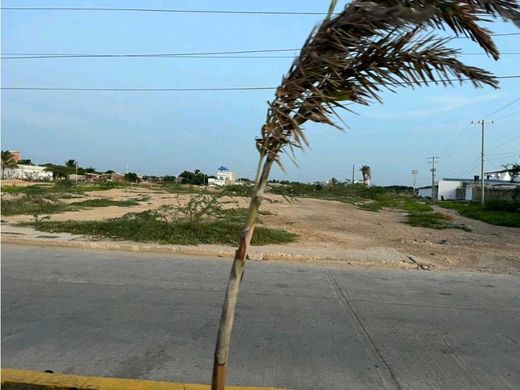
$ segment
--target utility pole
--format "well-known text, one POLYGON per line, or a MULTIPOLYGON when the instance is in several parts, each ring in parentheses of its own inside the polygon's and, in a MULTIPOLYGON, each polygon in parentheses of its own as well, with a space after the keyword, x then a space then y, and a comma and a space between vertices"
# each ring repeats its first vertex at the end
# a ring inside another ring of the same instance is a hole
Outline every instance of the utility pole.
POLYGON ((476 121, 472 121, 471 123, 474 124, 481 124, 481 205, 483 208, 485 201, 485 188, 484 167, 484 152, 485 130, 485 126, 494 123, 494 121, 491 121, 487 122, 484 120, 480 120, 476 121))
POLYGON ((78 162, 79 161, 75 160, 75 181, 77 185, 78 179, 78 162))
POLYGON ((432 167, 430 170, 430 171, 432 174, 432 192, 431 196, 432 200, 435 200, 436 196, 435 195, 435 179, 436 171, 435 164, 437 159, 438 161, 439 157, 437 156, 431 156, 433 157, 428 157, 428 163, 432 165, 432 167))
POLYGON ((418 170, 412 170, 413 182, 413 195, 415 195, 416 188, 416 184, 418 172, 418 170))
POLYGON ((354 185, 355 175, 355 166, 353 163, 352 168, 352 185, 354 185))

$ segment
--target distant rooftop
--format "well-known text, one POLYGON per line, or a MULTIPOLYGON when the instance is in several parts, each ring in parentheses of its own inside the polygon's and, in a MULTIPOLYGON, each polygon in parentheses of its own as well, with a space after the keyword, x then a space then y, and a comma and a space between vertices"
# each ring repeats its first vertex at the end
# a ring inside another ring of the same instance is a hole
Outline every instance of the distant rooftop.
POLYGON ((220 171, 229 171, 229 170, 228 168, 224 166, 221 166, 217 169, 220 171))
POLYGON ((487 175, 491 174, 504 173, 509 172, 509 170, 505 169, 504 170, 494 171, 486 172, 483 174, 487 175))
POLYGON ((469 182, 473 182, 475 181, 474 178, 469 179, 465 178, 443 178, 442 181, 454 181, 469 182))

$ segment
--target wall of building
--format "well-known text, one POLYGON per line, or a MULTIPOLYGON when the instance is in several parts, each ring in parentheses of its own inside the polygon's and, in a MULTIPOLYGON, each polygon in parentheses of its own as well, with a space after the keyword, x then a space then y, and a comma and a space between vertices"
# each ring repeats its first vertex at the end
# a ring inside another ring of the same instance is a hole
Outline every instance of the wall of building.
POLYGON ((211 185, 215 185, 220 186, 234 184, 236 183, 236 174, 233 172, 228 170, 224 171, 218 170, 216 174, 215 173, 216 178, 215 179, 211 178, 208 179, 208 184, 211 185))
POLYGON ((431 198, 432 192, 432 191, 431 187, 426 187, 424 188, 419 188, 418 191, 418 196, 422 198, 431 198))
POLYGON ((438 186, 438 200, 456 200, 457 198, 457 188, 461 186, 463 182, 457 181, 450 181, 440 180, 438 186))
POLYGON ((53 173, 45 170, 45 167, 37 166, 22 165, 18 165, 13 168, 7 168, 3 169, 2 176, 5 179, 32 180, 37 181, 47 181, 53 179, 53 173))
POLYGON ((486 180, 492 180, 511 181, 511 176, 508 171, 498 171, 500 172, 495 172, 485 173, 485 176, 486 180))
MULTIPOLYGON (((485 187, 485 201, 491 200, 514 201, 518 201, 520 197, 520 186, 509 186, 505 187, 499 186, 501 187, 485 187)), ((474 202, 480 202, 481 196, 481 191, 479 186, 474 186, 472 196, 474 202)))

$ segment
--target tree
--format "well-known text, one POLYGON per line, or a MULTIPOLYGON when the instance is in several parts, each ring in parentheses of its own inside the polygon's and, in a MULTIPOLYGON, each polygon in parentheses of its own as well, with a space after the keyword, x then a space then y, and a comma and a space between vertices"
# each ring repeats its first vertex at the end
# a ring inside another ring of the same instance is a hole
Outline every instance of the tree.
POLYGON ((520 177, 520 164, 512 163, 514 164, 508 164, 503 167, 506 169, 510 176, 511 180, 511 182, 515 182, 518 177, 520 177))
POLYGON ((17 166, 17 162, 14 156, 10 151, 4 150, 2 151, 1 152, 1 162, 2 168, 13 168, 17 166))
POLYGON ((35 165, 33 164, 31 159, 20 159, 18 162, 18 164, 23 165, 35 165))
POLYGON ((129 172, 124 175, 124 179, 129 182, 137 182, 138 180, 138 176, 137 174, 133 172, 129 172))
POLYGON ((462 63, 457 58, 461 51, 447 47, 449 39, 435 37, 431 30, 451 30, 453 34, 466 36, 475 42, 492 58, 498 59, 499 52, 490 35, 490 31, 479 26, 478 22, 499 16, 520 26, 519 6, 515 0, 352 0, 337 14, 332 13, 338 0, 333 0, 326 19, 313 30, 275 93, 275 97, 269 104, 266 120, 256 141, 259 158, 256 178, 247 218, 233 262, 226 291, 216 343, 212 381, 212 390, 224 389, 231 336, 239 290, 245 264, 258 213, 273 164, 281 164, 280 155, 288 150, 294 158, 294 149, 309 145, 301 126, 309 121, 336 126, 332 118, 338 109, 350 109, 341 102, 366 105, 376 101, 381 102, 382 90, 395 91, 399 86, 412 87, 431 83, 449 85, 469 79, 476 88, 486 85, 497 88, 498 80, 488 71, 462 63))
POLYGON ((371 170, 370 166, 366 165, 363 165, 360 169, 361 172, 363 177, 363 184, 367 186, 372 176, 371 175, 371 170))
POLYGON ((176 181, 176 177, 174 176, 167 175, 163 177, 163 182, 168 183, 175 183, 176 181))
POLYGON ((1 153, 1 162, 2 174, 2 178, 4 178, 4 173, 6 168, 14 168, 17 166, 17 162, 14 156, 11 152, 6 150, 2 150, 1 153))
POLYGON ((185 184, 199 185, 203 185, 207 184, 208 176, 201 171, 197 169, 193 172, 189 171, 185 171, 183 172, 178 176, 182 178, 182 183, 185 184))
POLYGON ((73 159, 68 159, 70 160, 65 161, 65 166, 69 168, 74 168, 74 170, 77 164, 77 161, 73 159))
POLYGON ((92 167, 88 167, 86 168, 81 168, 77 171, 80 172, 81 174, 90 173, 97 173, 96 169, 92 167))
POLYGON ((57 179, 63 178, 67 178, 69 174, 73 172, 69 167, 63 165, 59 165, 50 163, 47 163, 42 165, 46 167, 45 170, 53 173, 53 177, 57 179))

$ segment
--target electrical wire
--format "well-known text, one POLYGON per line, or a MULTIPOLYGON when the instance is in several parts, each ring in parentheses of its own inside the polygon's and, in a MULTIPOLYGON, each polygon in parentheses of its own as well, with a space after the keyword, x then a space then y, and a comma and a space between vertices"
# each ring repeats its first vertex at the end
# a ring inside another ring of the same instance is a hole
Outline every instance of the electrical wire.
MULTIPOLYGON (((83 88, 61 87, 1 87, 0 90, 23 91, 90 91, 94 92, 101 91, 124 92, 178 92, 201 91, 237 91, 260 90, 273 90, 277 87, 269 87, 226 87, 204 88, 83 88)), ((415 82, 411 83, 405 82, 390 83, 384 85, 393 86, 399 86, 429 84, 435 84, 435 82, 429 81, 427 82, 415 82)), ((459 79, 440 79, 436 81, 436 83, 449 82, 454 82, 458 81, 462 82, 467 81, 473 81, 470 79, 459 79)), ((495 79, 519 79, 520 75, 510 75, 508 76, 496 76, 495 79)))
POLYGON ((468 173, 472 171, 477 168, 479 164, 480 156, 479 156, 471 162, 464 167, 466 168, 461 168, 464 170, 461 170, 458 176, 461 177, 465 176, 468 173))
MULTIPOLYGON (((196 53, 192 54, 187 53, 183 54, 168 53, 146 54, 71 54, 63 53, 59 54, 51 53, 25 53, 21 54, 17 53, 5 53, 0 59, 5 60, 43 59, 64 59, 87 58, 164 58, 187 59, 294 59, 298 56, 267 56, 259 55, 255 56, 241 55, 200 54, 196 53)), ((273 50, 258 50, 231 52, 229 53, 244 53, 294 51, 298 49, 275 49, 273 50)), ((460 55, 488 55, 485 53, 463 53, 460 55)), ((520 52, 512 53, 501 53, 501 55, 520 55, 520 52)), ((227 52, 221 52, 225 54, 227 52)))
POLYGON ((457 147, 468 134, 470 134, 470 129, 471 131, 472 124, 470 123, 464 128, 454 140, 454 141, 449 144, 448 148, 444 150, 441 154, 444 158, 449 157, 453 154, 457 147))
POLYGON ((484 116, 488 118, 500 112, 514 104, 518 102, 520 102, 520 97, 518 97, 511 102, 496 110, 491 113, 484 116))
POLYGON ((86 7, 82 8, 78 7, 1 7, 2 11, 68 11, 77 12, 75 11, 89 12, 134 12, 157 13, 195 14, 219 14, 242 15, 295 15, 299 16, 308 15, 327 15, 327 12, 314 12, 280 11, 255 11, 257 10, 247 11, 221 10, 205 10, 183 9, 168 9, 146 8, 115 8, 93 7, 86 7))
POLYGON ((505 152, 499 153, 486 153, 486 155, 496 156, 503 155, 520 154, 520 150, 516 150, 514 151, 505 152))
POLYGON ((208 56, 223 55, 249 54, 258 53, 293 52, 301 50, 299 49, 254 49, 252 50, 224 51, 200 52, 190 52, 168 53, 128 53, 116 54, 110 53, 106 54, 94 53, 32 53, 3 53, 3 56, 11 56, 8 58, 2 57, 2 59, 17 59, 19 55, 21 58, 87 58, 91 57, 96 58, 110 58, 127 57, 131 58, 135 57, 139 58, 146 57, 191 57, 208 56))
POLYGON ((518 111, 515 111, 511 113, 504 116, 500 117, 494 120, 499 121, 506 118, 516 115, 520 113, 520 110, 516 110, 518 111))
POLYGON ((508 140, 500 144, 492 146, 492 147, 487 149, 487 151, 493 150, 502 146, 510 143, 515 140, 520 139, 520 135, 518 136, 516 136, 511 139, 508 140))

